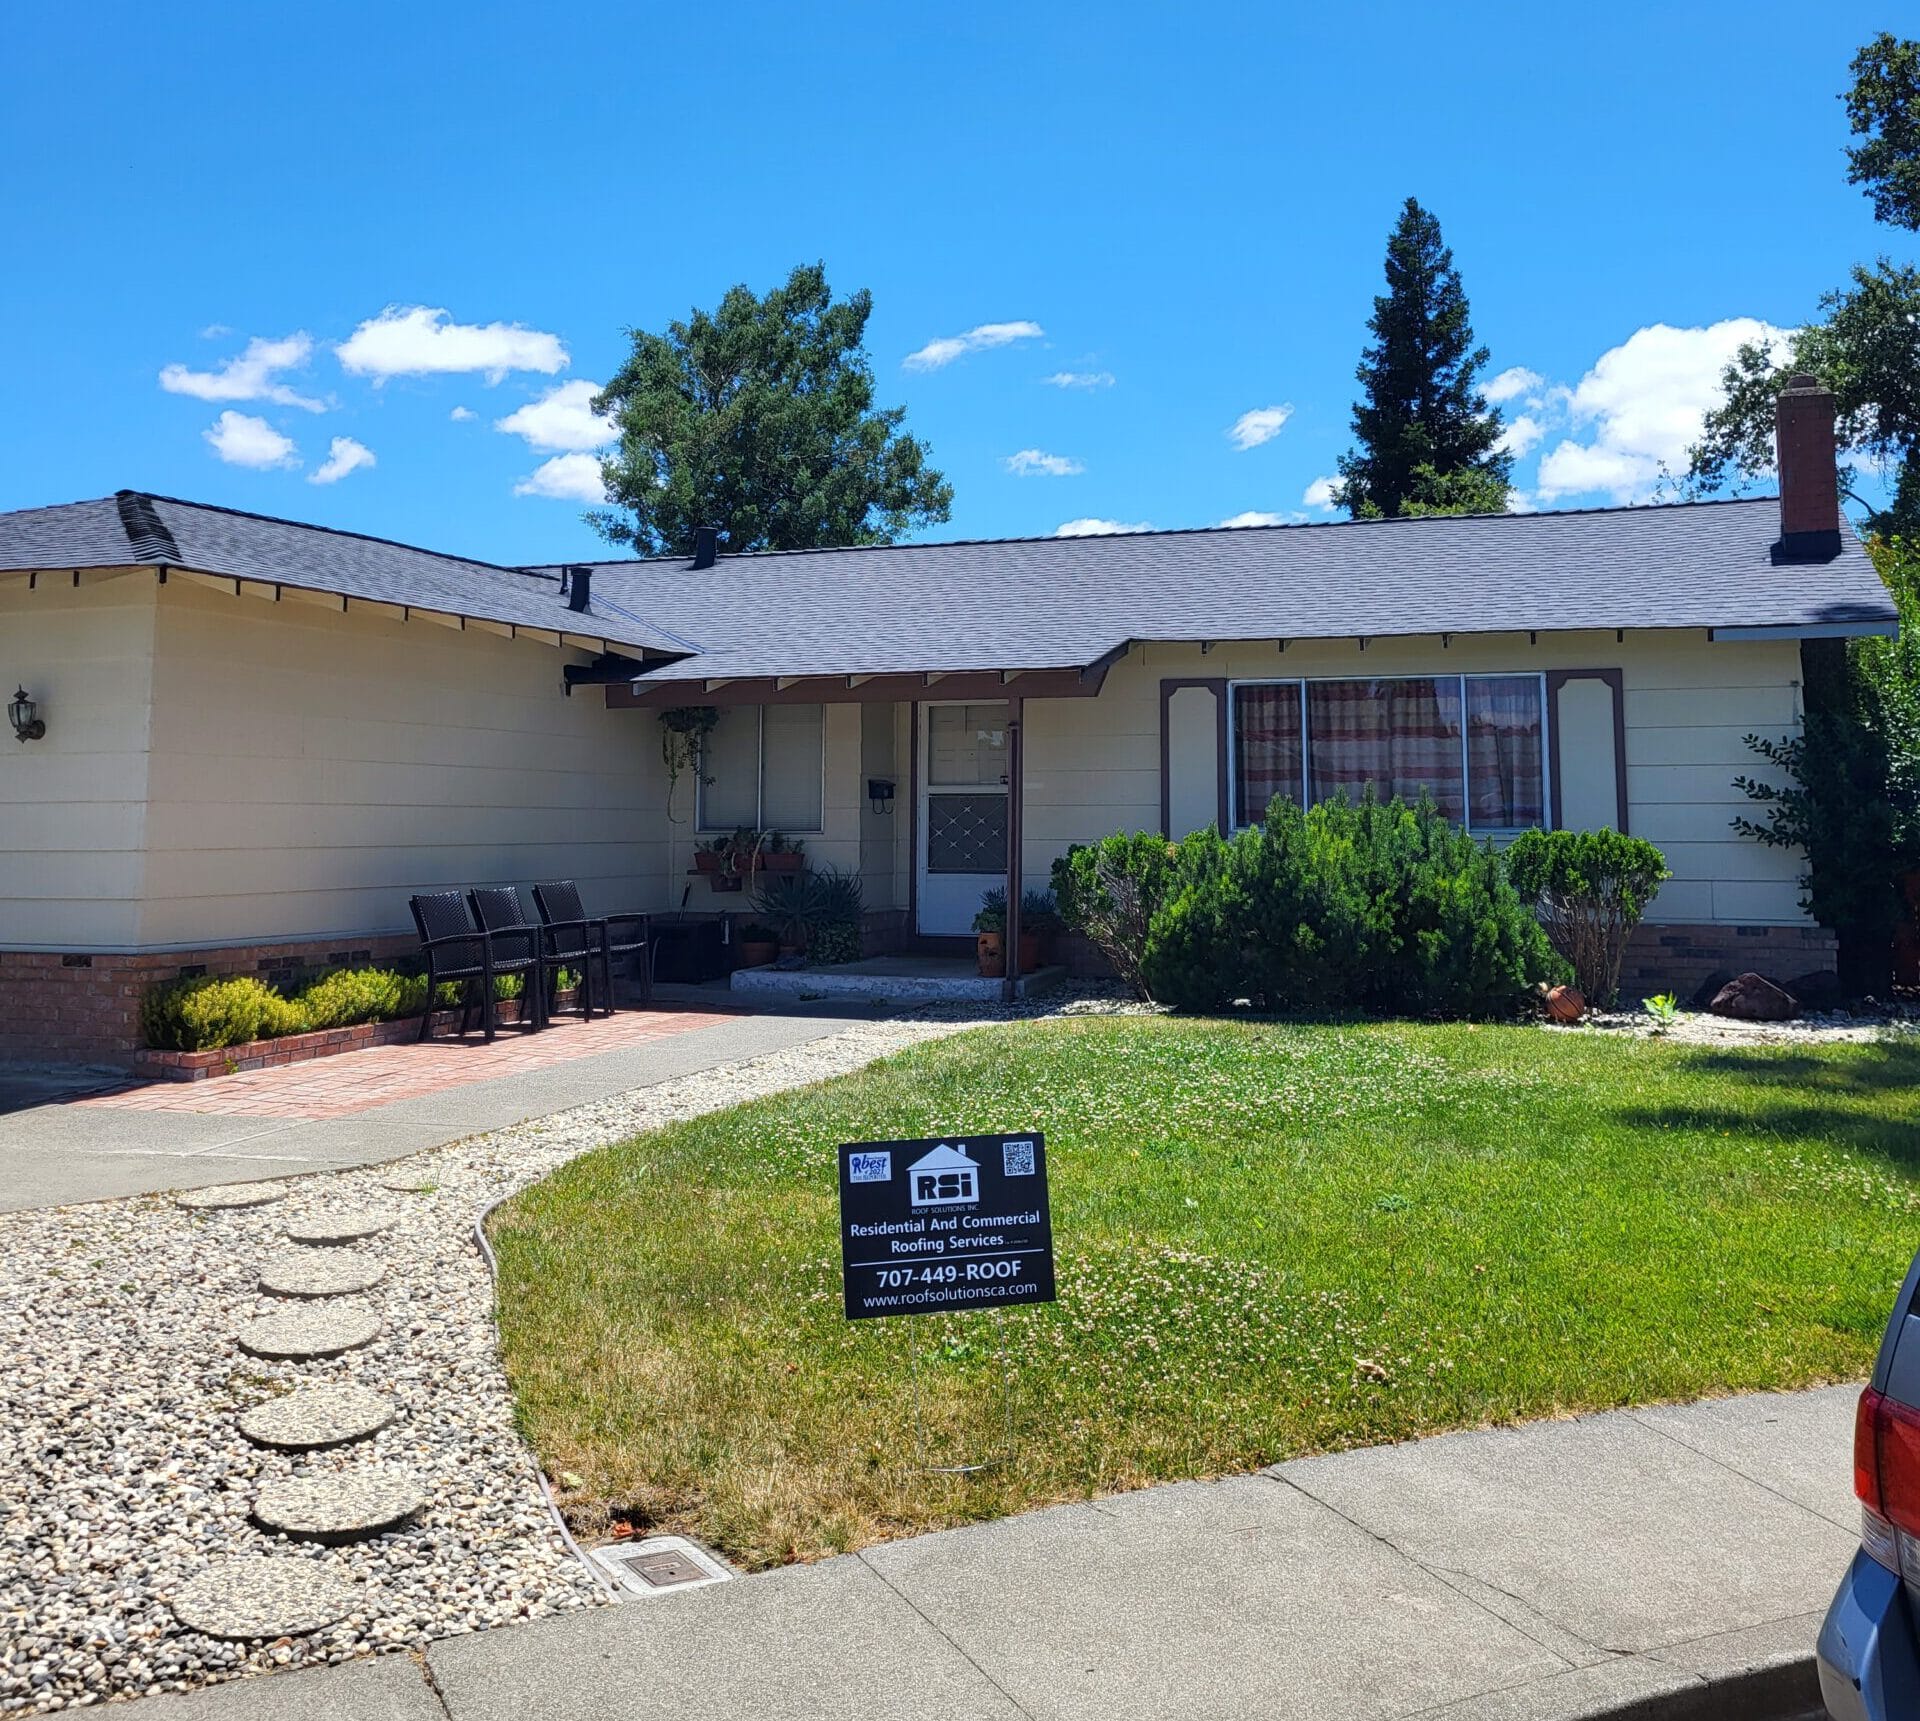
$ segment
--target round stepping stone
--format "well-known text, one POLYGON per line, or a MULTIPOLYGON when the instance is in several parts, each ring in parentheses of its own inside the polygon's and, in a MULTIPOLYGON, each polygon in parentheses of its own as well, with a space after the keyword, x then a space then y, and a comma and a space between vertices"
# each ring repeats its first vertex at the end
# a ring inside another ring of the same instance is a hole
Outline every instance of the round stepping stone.
POLYGON ((380 1332, 379 1316, 363 1307, 324 1302, 258 1318, 243 1325, 235 1335, 241 1349, 270 1360, 310 1360, 336 1356, 370 1343, 380 1332))
POLYGON ((258 1283, 262 1293, 291 1298, 317 1298, 350 1294, 367 1290, 380 1281, 386 1269, 383 1262, 361 1254, 327 1249, 294 1249, 272 1260, 260 1272, 258 1283))
POLYGON ((382 1395, 360 1386, 348 1384, 310 1387, 256 1405, 238 1417, 241 1434, 258 1445, 285 1450, 315 1450, 342 1445, 369 1437, 395 1420, 396 1407, 382 1395))
POLYGON ((397 1215, 387 1210, 363 1209, 326 1214, 290 1221, 285 1228, 285 1235, 295 1243, 312 1246, 340 1246, 375 1236, 387 1230, 395 1223, 397 1215))
POLYGON ((391 1468, 370 1466, 356 1471, 295 1477, 266 1486, 256 1500, 252 1516, 263 1528, 299 1539, 335 1543, 358 1540, 395 1527, 417 1512, 426 1502, 419 1484, 410 1473, 391 1468))
POLYGON ((250 1208, 267 1205, 285 1198, 289 1192, 287 1185, 273 1180, 234 1185, 219 1185, 183 1192, 176 1197, 176 1206, 191 1211, 209 1211, 250 1208))
POLYGON ((236 1640, 299 1636, 320 1630, 353 1612, 360 1603, 359 1592, 311 1560, 286 1556, 245 1556, 226 1559, 184 1584, 170 1603, 182 1625, 212 1637, 236 1640))

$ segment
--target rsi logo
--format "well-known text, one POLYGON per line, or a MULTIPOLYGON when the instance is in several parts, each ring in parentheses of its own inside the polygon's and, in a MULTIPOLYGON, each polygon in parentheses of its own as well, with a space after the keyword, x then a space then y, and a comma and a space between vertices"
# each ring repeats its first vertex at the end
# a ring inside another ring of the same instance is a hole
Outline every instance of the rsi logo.
POLYGON ((962 1150, 941 1144, 910 1166, 908 1172, 911 1205, 915 1208, 971 1204, 979 1200, 979 1166, 962 1150))

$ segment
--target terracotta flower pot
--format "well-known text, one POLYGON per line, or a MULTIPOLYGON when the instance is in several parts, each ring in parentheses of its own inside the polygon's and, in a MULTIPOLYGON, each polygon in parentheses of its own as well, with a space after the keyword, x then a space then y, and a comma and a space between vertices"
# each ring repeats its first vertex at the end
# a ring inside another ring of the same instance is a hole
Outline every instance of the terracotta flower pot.
POLYGON ((1041 936, 1037 933, 1022 931, 1019 940, 1019 973, 1026 974, 1036 971, 1040 963, 1041 936))
POLYGON ((1587 1007, 1584 995, 1572 986, 1560 985, 1552 988, 1546 993, 1545 1004, 1546 1012, 1551 1020, 1562 1023, 1577 1022, 1585 1013, 1587 1007))
POLYGON ((983 977, 999 977, 1005 974, 1005 959, 1003 933, 982 931, 976 935, 978 973, 983 977))
POLYGON ((741 965, 745 967, 755 967, 772 963, 779 956, 779 947, 776 943, 755 941, 740 943, 739 950, 741 965))
POLYGON ((714 851, 696 850, 694 855, 695 871, 704 874, 714 874, 720 872, 727 857, 714 851))
POLYGON ((794 874, 803 870, 804 854, 796 852, 780 852, 776 853, 762 853, 759 858, 759 867, 769 874, 794 874))

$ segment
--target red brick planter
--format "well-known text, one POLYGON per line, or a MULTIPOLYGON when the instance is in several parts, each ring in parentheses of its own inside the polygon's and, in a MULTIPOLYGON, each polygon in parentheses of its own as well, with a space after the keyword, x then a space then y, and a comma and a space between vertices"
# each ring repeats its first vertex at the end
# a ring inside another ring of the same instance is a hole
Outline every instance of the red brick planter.
MULTIPOLYGON (((421 1029, 418 1017, 389 1022, 360 1024, 200 1051, 140 1050, 134 1057, 134 1073, 149 1080, 192 1082, 251 1070, 289 1065, 384 1045, 416 1040, 421 1029)), ((456 1033, 460 1025, 461 1011, 457 1008, 435 1011, 431 1032, 435 1035, 456 1033)), ((520 1017, 520 1000, 502 1000, 497 1007, 497 1021, 503 1025, 516 1024, 520 1017)), ((562 992, 561 1002, 570 1003, 575 995, 562 992)))

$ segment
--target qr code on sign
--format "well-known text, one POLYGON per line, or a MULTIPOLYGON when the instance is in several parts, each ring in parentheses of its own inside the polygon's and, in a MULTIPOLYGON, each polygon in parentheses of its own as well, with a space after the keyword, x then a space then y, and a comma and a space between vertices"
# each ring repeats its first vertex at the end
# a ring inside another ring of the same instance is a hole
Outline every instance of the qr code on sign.
POLYGON ((1008 1177, 1019 1177, 1035 1175, 1035 1154, 1034 1143, 1030 1140, 1007 1141, 1003 1145, 1003 1174, 1008 1177))

